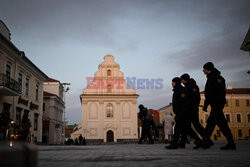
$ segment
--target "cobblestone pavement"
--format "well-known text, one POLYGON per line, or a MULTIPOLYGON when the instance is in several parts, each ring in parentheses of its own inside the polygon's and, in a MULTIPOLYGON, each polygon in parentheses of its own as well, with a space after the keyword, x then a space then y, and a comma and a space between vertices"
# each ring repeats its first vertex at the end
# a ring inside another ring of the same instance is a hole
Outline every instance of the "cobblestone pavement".
POLYGON ((214 146, 209 149, 203 150, 205 149, 192 150, 193 144, 186 145, 186 149, 170 150, 165 149, 165 144, 159 144, 149 145, 145 144, 141 145, 135 144, 128 144, 120 145, 116 144, 112 145, 100 145, 78 146, 39 146, 39 167, 59 167, 98 166, 128 166, 126 167, 135 166, 161 166, 165 165, 170 166, 198 166, 202 167, 209 166, 223 166, 228 167, 250 166, 250 141, 240 141, 236 143, 237 145, 237 150, 224 151, 220 150, 220 147, 225 145, 225 142, 216 142, 214 146))

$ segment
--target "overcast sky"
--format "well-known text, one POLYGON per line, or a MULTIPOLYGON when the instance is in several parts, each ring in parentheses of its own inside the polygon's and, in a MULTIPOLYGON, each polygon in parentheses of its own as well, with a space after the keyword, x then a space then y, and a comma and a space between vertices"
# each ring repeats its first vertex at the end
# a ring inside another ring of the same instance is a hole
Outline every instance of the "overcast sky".
POLYGON ((250 54, 239 49, 250 26, 250 0, 180 0, 176 1, 164 0, 0 0, 0 18, 11 31, 11 40, 19 49, 25 51, 27 57, 33 62, 45 73, 50 77, 61 81, 71 83, 71 88, 66 97, 66 112, 68 123, 81 123, 81 107, 79 95, 86 86, 86 77, 93 77, 98 68, 98 64, 102 62, 105 55, 112 54, 124 73, 125 77, 131 77, 152 79, 163 78, 163 89, 136 90, 139 95, 138 104, 143 103, 147 108, 158 109, 170 103, 172 94, 171 81, 173 77, 188 73, 196 80, 202 91, 207 80, 202 71, 202 65, 208 61, 212 61, 226 79, 227 85, 231 85, 235 88, 250 87, 250 76, 246 73, 250 68, 250 54))

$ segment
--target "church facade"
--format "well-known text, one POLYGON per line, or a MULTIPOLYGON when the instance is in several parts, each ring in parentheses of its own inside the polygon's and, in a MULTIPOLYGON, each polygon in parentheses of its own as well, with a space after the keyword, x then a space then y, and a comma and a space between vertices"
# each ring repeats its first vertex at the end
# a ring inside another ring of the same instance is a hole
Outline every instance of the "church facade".
POLYGON ((137 92, 125 83, 124 75, 120 70, 120 66, 114 61, 114 57, 111 55, 106 55, 103 62, 99 65, 98 70, 93 78, 87 78, 87 87, 83 90, 83 94, 80 95, 82 110, 82 124, 77 128, 80 129, 74 132, 77 136, 80 134, 88 141, 111 142, 118 142, 134 140, 138 139, 138 130, 137 107, 137 101, 138 95, 135 93, 137 92))

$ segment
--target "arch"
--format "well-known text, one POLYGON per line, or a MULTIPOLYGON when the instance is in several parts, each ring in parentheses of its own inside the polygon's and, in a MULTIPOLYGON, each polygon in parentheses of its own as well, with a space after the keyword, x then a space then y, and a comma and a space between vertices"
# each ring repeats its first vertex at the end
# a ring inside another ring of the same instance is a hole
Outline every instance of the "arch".
POLYGON ((110 142, 114 142, 114 132, 112 130, 108 130, 106 134, 107 139, 106 137, 107 140, 105 141, 110 142))

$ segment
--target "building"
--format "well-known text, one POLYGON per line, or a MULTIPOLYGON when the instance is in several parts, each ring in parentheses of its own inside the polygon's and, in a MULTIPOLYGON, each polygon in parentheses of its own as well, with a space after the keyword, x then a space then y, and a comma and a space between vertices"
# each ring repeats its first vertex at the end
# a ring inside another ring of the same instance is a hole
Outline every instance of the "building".
POLYGON ((163 107, 158 110, 159 112, 159 120, 162 125, 163 121, 163 117, 165 116, 166 112, 166 111, 170 111, 174 117, 174 115, 172 107, 172 103, 169 103, 169 105, 163 107))
POLYGON ((31 141, 38 142, 42 142, 42 118, 43 114, 42 110, 43 102, 43 83, 47 76, 34 64, 26 57, 24 52, 19 50, 10 40, 10 32, 6 25, 0 20, 0 112, 6 111, 10 113, 10 117, 14 122, 17 130, 20 126, 22 117, 24 113, 28 113, 31 124, 29 139, 31 141))
POLYGON ((66 140, 70 138, 71 138, 71 134, 72 134, 75 128, 75 127, 79 126, 76 124, 72 124, 74 125, 68 125, 66 126, 65 135, 66 140))
POLYGON ((126 83, 124 78, 124 74, 120 70, 120 66, 114 61, 114 57, 111 55, 105 55, 103 63, 99 64, 98 70, 93 78, 87 78, 88 83, 86 88, 85 88, 80 96, 82 108, 82 123, 78 129, 80 129, 77 133, 81 132, 82 136, 85 137, 87 142, 124 142, 133 141, 138 139, 137 112, 137 100, 138 96, 135 90, 131 88, 126 83))
MULTIPOLYGON (((250 54, 250 28, 249 28, 247 33, 244 39, 240 48, 241 50, 249 52, 249 56, 250 54)), ((246 73, 250 74, 250 70, 246 73)))
POLYGON ((244 39, 240 48, 241 50, 250 52, 250 28, 249 28, 247 33, 244 39))
POLYGON ((43 105, 44 109, 43 120, 43 143, 50 144, 63 144, 64 142, 64 123, 63 116, 65 109, 65 104, 63 98, 64 88, 60 81, 51 78, 47 78, 44 83, 44 101, 43 105))
MULTIPOLYGON (((228 122, 230 128, 232 132, 234 139, 235 140, 239 140, 243 139, 248 136, 250 136, 250 88, 233 88, 229 86, 226 91, 226 98, 227 102, 225 106, 223 111, 228 122)), ((211 139, 216 140, 226 140, 226 139, 221 132, 217 126, 216 127, 211 137, 211 139)), ((206 122, 209 116, 209 112, 205 113, 207 112, 202 111, 202 107, 200 107, 200 110, 199 115, 201 124, 205 127, 206 126, 206 122)), ((201 92, 201 103, 199 104, 203 105, 205 97, 204 96, 204 92, 201 92)), ((210 111, 210 108, 208 108, 208 111, 210 111)))

